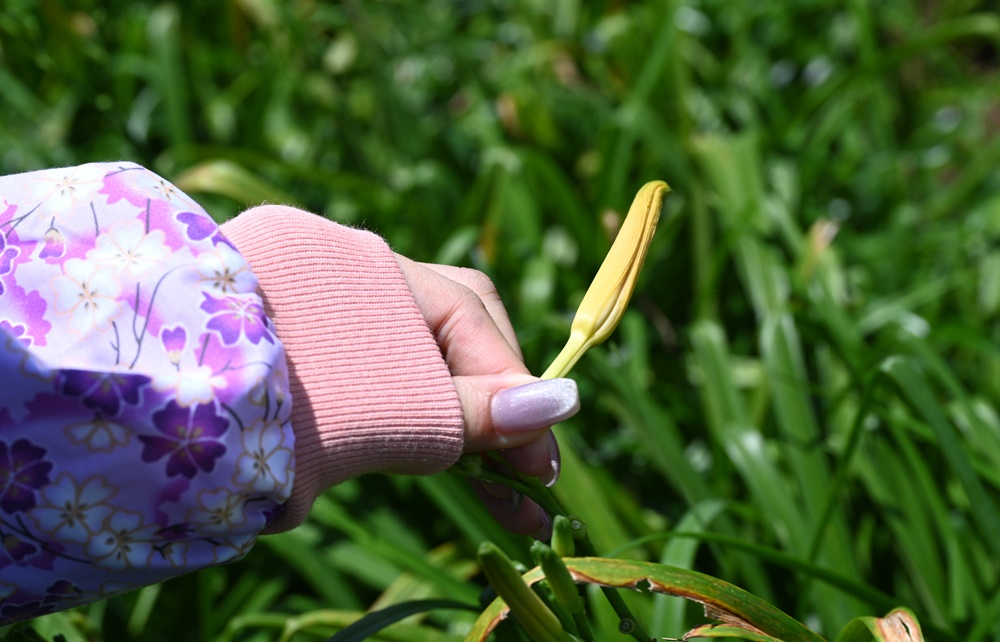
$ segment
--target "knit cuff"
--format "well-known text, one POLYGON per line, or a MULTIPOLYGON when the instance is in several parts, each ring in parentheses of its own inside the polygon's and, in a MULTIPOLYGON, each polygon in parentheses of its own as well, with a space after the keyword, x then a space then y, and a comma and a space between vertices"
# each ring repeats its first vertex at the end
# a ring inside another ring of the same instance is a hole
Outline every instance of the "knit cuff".
POLYGON ((258 279, 265 307, 287 352, 296 458, 293 492, 283 515, 264 532, 284 532, 302 522, 320 492, 346 479, 370 472, 425 474, 441 471, 456 461, 463 447, 462 412, 449 370, 387 244, 376 234, 347 228, 306 212, 285 206, 259 206, 222 225, 223 233, 245 257, 258 279))

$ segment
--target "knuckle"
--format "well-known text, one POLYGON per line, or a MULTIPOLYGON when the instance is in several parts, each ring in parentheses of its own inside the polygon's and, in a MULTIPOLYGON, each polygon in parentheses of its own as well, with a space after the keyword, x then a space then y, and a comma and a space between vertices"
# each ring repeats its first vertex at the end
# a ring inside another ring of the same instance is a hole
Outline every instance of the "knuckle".
POLYGON ((467 320, 469 316, 480 317, 487 314, 482 298, 476 291, 467 287, 462 287, 459 298, 455 306, 454 315, 467 320))
POLYGON ((451 346, 470 342, 474 336, 482 329, 486 322, 487 312, 482 300, 474 291, 467 287, 456 283, 456 295, 451 306, 439 327, 438 334, 442 347, 446 350, 451 346))
POLYGON ((461 275, 462 279, 470 289, 482 299, 489 298, 497 297, 497 289, 491 278, 481 271, 471 268, 461 268, 461 275))

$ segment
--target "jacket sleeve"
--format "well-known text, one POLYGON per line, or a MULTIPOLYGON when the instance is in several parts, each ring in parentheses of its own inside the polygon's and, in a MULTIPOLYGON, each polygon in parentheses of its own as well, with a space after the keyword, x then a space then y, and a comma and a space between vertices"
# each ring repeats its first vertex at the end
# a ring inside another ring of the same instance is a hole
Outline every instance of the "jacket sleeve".
POLYGON ((127 162, 42 171, 0 178, 0 500, 0 625, 85 603, 203 567, 242 558, 260 533, 281 532, 300 523, 321 491, 348 478, 371 472, 425 474, 442 470, 458 459, 463 443, 462 412, 448 368, 387 244, 377 235, 340 226, 307 212, 283 206, 260 206, 219 227, 187 196, 153 173, 127 162))
POLYGON ((281 532, 301 523, 318 494, 341 481, 367 473, 431 474, 456 462, 463 445, 463 416, 451 375, 435 339, 427 325, 386 242, 374 233, 343 227, 316 215, 286 206, 268 205, 252 209, 223 224, 222 230, 246 258, 258 276, 265 307, 287 351, 295 443, 295 487, 283 513, 264 529, 265 533, 281 532))
POLYGON ((200 207, 163 179, 135 164, 113 162, 0 177, 0 551, 0 625, 76 605, 205 566, 238 559, 250 548, 259 532, 280 516, 292 491, 295 450, 286 356, 258 292, 258 282, 246 261, 200 207))

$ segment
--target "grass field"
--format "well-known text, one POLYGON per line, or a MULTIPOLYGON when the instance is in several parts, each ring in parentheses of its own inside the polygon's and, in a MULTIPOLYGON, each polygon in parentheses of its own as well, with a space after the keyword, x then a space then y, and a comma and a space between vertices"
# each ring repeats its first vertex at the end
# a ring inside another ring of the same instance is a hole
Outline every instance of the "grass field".
MULTIPOLYGON (((262 201, 289 203, 384 234, 397 251, 421 260, 474 266, 494 278, 518 331, 529 368, 540 373, 563 345, 575 309, 636 190, 647 180, 665 179, 673 188, 630 310, 610 342, 587 355, 575 369, 584 409, 559 429, 565 468, 555 496, 583 519, 599 552, 695 569, 730 581, 767 600, 831 640, 852 617, 907 605, 921 619, 928 640, 1000 641, 1000 21, 985 2, 651 0, 646 2, 505 0, 342 2, 251 0, 188 3, 4 0, 0 15, 0 171, 5 173, 98 160, 127 159, 142 163, 188 190, 220 221, 262 201)), ((458 478, 444 474, 425 478, 370 477, 343 484, 321 498, 306 525, 284 535, 263 538, 246 560, 30 623, 42 639, 89 640, 323 640, 367 609, 425 596, 475 602, 484 585, 474 554, 485 539, 531 567, 527 541, 501 532, 458 478)), ((675 637, 704 620, 697 607, 672 599, 628 594, 628 604, 653 635, 675 637)), ((385 630, 382 640, 459 641, 476 614, 441 610, 385 630)), ((593 620, 599 640, 622 640, 616 620, 595 594, 593 620)))

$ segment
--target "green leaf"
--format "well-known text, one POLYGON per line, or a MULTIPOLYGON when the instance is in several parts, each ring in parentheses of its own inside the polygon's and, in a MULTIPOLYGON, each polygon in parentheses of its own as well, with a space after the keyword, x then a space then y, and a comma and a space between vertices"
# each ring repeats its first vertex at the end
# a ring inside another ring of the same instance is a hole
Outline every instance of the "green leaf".
POLYGON ((15 624, 10 634, 4 639, 0 633, 0 638, 8 642, 15 641, 24 642, 42 640, 49 642, 84 642, 88 641, 88 635, 75 624, 77 620, 72 612, 58 612, 33 619, 26 623, 15 624))
POLYGON ((15 631, 2 638, 7 642, 48 642, 47 640, 31 628, 15 631))
MULTIPOLYGON (((654 563, 615 559, 593 558, 571 558, 564 560, 576 583, 595 584, 606 587, 628 589, 673 595, 702 603, 709 618, 726 622, 730 626, 761 632, 787 642, 824 642, 822 638, 772 605, 749 593, 724 581, 692 571, 654 563)), ((482 614, 466 637, 466 642, 483 641, 506 614, 509 607, 498 597, 482 614)), ((544 578, 541 568, 536 568, 523 575, 524 582, 532 584, 544 578)))
POLYGON ((690 631, 684 635, 684 640, 710 638, 734 638, 754 641, 755 642, 784 642, 783 640, 764 634, 757 632, 749 631, 744 628, 722 625, 709 624, 698 627, 690 631))
POLYGON ((327 642, 362 642, 392 624, 412 615, 429 611, 443 609, 457 609, 475 611, 479 610, 477 606, 452 600, 436 599, 426 599, 401 603, 368 614, 330 637, 327 642))
POLYGON ((1000 531, 1000 516, 995 503, 986 492, 972 465, 969 454, 963 446, 963 441, 948 420, 925 378, 908 359, 890 359, 884 363, 883 368, 899 387, 908 403, 924 418, 934 431, 936 442, 956 478, 960 481, 974 508, 971 515, 979 527, 984 541, 989 542, 995 554, 1000 555, 1000 538, 995 537, 1000 531))
POLYGON ((856 618, 849 623, 837 638, 835 642, 869 642, 873 640, 877 642, 923 642, 923 635, 918 621, 912 612, 903 608, 899 608, 892 611, 883 618, 865 617, 856 618))
POLYGON ((256 205, 264 203, 293 205, 297 203, 297 199, 239 164, 226 160, 208 160, 191 167, 174 177, 174 184, 186 192, 212 194, 224 196, 244 205, 256 205))
POLYGON ((883 608, 890 608, 902 601, 897 598, 886 594, 876 588, 827 568, 814 564, 794 555, 741 538, 709 532, 686 532, 674 530, 650 535, 635 540, 634 544, 638 545, 665 539, 693 539, 748 553, 756 558, 797 572, 825 583, 863 602, 883 608))
POLYGON ((804 553, 808 547, 806 529, 801 516, 803 509, 787 491, 787 481, 782 477, 773 453, 766 446, 764 436, 752 420, 733 376, 734 369, 726 338, 721 327, 716 323, 702 319, 691 327, 690 334, 695 360, 704 378, 701 393, 712 438, 722 446, 752 494, 761 511, 767 514, 777 536, 792 550, 804 553))
MULTIPOLYGON (((720 500, 706 500, 691 507, 673 529, 677 531, 696 533, 707 530, 713 521, 726 508, 726 503, 720 500)), ((682 628, 684 621, 684 602, 658 594, 654 599, 654 609, 650 627, 654 630, 677 629, 682 628)), ((701 540, 692 537, 671 539, 666 545, 660 558, 660 563, 682 568, 692 568, 701 540)))

